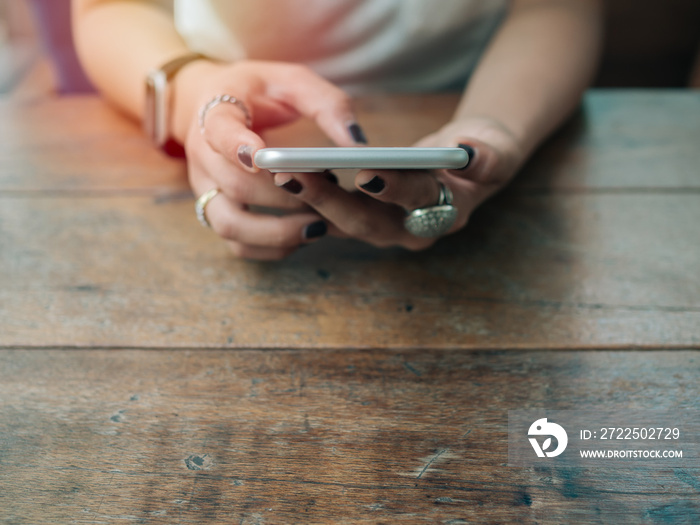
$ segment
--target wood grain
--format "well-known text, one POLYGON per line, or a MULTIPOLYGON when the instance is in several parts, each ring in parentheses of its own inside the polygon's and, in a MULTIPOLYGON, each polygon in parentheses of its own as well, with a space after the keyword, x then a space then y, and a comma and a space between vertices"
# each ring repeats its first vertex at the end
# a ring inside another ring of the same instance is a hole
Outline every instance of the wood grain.
MULTIPOLYGON (((548 143, 516 179, 511 189, 608 190, 700 189, 697 168, 700 163, 700 152, 697 147, 700 125, 695 117, 700 111, 700 93, 695 91, 631 90, 594 90, 587 94, 577 114, 548 143)), ((88 191, 135 191, 172 192, 187 189, 184 163, 155 152, 136 124, 116 113, 94 96, 32 98, 28 100, 0 100, 0 192, 36 191, 43 192, 88 191)), ((458 99, 455 94, 424 96, 414 95, 368 96, 357 100, 357 114, 374 146, 406 146, 438 128, 449 119, 458 99)), ((305 146, 330 144, 307 120, 270 132, 266 136, 271 145, 305 146)))
POLYGON ((171 193, 175 191, 189 191, 183 161, 170 158, 153 148, 135 123, 120 115, 95 96, 58 97, 47 96, 25 100, 0 100, 0 192, 22 193, 27 191, 49 193, 111 191, 161 193, 171 193))
POLYGON ((697 146, 700 135, 700 92, 691 90, 666 91, 662 90, 603 90, 590 92, 570 122, 551 138, 514 181, 513 189, 532 189, 563 191, 638 191, 677 190, 697 193, 700 189, 700 150, 697 146))
POLYGON ((699 409, 698 352, 579 352, 325 351, 180 351, 168 350, 0 351, 0 521, 17 524, 32 523, 416 523, 693 523, 700 519, 699 478, 695 470, 576 469, 507 467, 507 410, 544 407, 551 409, 652 407, 659 410, 699 409))
MULTIPOLYGON (((325 239, 276 264, 235 261, 216 237, 196 223, 183 163, 154 152, 136 126, 91 97, 28 99, 0 102, 0 522, 11 524, 62 523, 513 523, 697 523, 700 519, 700 475, 694 470, 507 468, 506 429, 509 408, 697 410, 700 335, 699 224, 697 92, 590 92, 575 118, 543 147, 511 187, 477 212, 466 230, 423 253, 373 249, 353 242, 325 239)), ((405 145, 436 128, 448 117, 457 98, 446 96, 369 97, 358 100, 358 112, 374 144, 405 145)), ((306 122, 269 134, 270 144, 323 144, 324 139, 306 122)))
MULTIPOLYGON (((683 92, 591 92, 578 117, 547 144, 510 189, 477 212, 465 232, 441 241, 434 249, 417 255, 397 250, 378 250, 352 242, 325 239, 277 265, 235 261, 216 237, 196 224, 182 163, 154 151, 135 126, 92 96, 0 104, 0 252, 0 315, 3 319, 0 346, 32 346, 341 348, 345 347, 514 348, 694 347, 700 339, 700 282, 696 276, 700 261, 695 225, 700 221, 697 147, 699 94, 683 92)), ((371 97, 358 100, 358 112, 379 144, 395 145, 409 143, 447 119, 457 99, 454 95, 371 97)), ((320 143, 319 134, 303 122, 269 136, 270 143, 320 143)))
POLYGON ((345 241, 329 240, 304 248, 288 260, 274 265, 235 260, 214 234, 202 229, 194 218, 191 199, 162 200, 143 197, 70 197, 0 198, 0 249, 4 271, 0 272, 0 344, 25 346, 284 347, 329 348, 359 347, 484 348, 663 347, 694 346, 700 342, 700 282, 697 277, 700 255, 697 245, 689 244, 700 221, 700 206, 696 195, 553 194, 545 195, 505 195, 481 210, 467 232, 444 240, 429 252, 414 254, 398 250, 380 250, 345 241))

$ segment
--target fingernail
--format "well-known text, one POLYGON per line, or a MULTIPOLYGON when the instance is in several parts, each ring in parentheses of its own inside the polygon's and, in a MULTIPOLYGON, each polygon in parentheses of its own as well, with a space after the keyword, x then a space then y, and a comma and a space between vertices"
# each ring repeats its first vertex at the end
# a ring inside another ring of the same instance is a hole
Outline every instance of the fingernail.
POLYGON ((367 144, 368 142, 366 137, 361 127, 355 122, 353 122, 348 125, 348 129, 352 138, 355 143, 360 144, 367 144))
POLYGON ((245 167, 249 168, 253 168, 252 151, 252 147, 248 145, 240 145, 237 151, 237 155, 239 160, 245 167))
POLYGON ((469 160, 467 165, 466 165, 464 169, 470 166, 474 160, 475 156, 476 156, 476 152, 474 148, 466 144, 460 144, 457 146, 463 149, 467 152, 469 160))
POLYGON ((360 187, 368 192, 376 194, 381 192, 385 187, 385 181, 381 178, 375 175, 371 180, 364 184, 361 184, 360 187))
POLYGON ((323 221, 318 221, 308 225, 304 228, 303 235, 304 239, 308 240, 313 239, 324 236, 327 232, 327 224, 323 221))
POLYGON ((291 178, 283 184, 277 186, 292 194, 298 194, 304 189, 300 182, 293 178, 291 178))
POLYGON ((338 184, 338 177, 331 171, 328 170, 324 172, 324 174, 325 178, 330 182, 336 184, 338 184))

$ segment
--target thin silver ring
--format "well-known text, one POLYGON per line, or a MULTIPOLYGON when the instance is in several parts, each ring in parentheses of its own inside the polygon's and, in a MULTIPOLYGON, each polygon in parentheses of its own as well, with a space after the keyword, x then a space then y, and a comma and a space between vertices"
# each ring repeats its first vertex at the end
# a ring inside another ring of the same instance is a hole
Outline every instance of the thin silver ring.
POLYGON ((248 128, 252 128, 252 119, 249 111, 246 105, 240 100, 234 96, 223 94, 215 97, 200 108, 199 113, 199 122, 200 132, 204 134, 205 128, 204 129, 206 115, 214 107, 222 103, 229 103, 234 105, 240 109, 243 113, 245 118, 245 123, 248 128))
POLYGON ((205 209, 208 203, 216 196, 220 193, 220 188, 214 188, 202 194, 196 201, 195 204, 195 210, 197 218, 201 225, 208 228, 211 228, 211 225, 208 220, 205 213, 205 209))
POLYGON ((458 212, 457 208, 452 204, 453 200, 453 194, 450 188, 440 181, 436 179, 440 189, 437 205, 416 209, 410 212, 404 220, 404 225, 407 231, 415 236, 427 238, 433 238, 441 236, 448 232, 455 222, 457 218, 458 212))

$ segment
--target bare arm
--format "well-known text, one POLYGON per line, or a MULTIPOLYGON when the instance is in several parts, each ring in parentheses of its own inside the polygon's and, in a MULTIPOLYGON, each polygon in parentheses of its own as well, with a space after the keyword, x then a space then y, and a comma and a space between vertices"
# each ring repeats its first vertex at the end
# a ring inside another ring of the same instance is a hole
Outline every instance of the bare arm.
POLYGON ((601 2, 597 0, 514 0, 507 18, 473 75, 455 116, 455 120, 477 118, 491 120, 513 136, 524 158, 573 110, 595 73, 601 46, 601 2))
POLYGON ((318 180, 302 175, 296 177, 305 189, 299 196, 344 232, 380 246, 399 244, 414 249, 423 249, 436 240, 413 238, 407 234, 396 206, 409 210, 434 206, 441 191, 435 177, 452 190, 457 217, 450 231, 456 231, 465 226, 474 209, 508 183, 534 150, 575 108, 594 74, 601 46, 601 0, 512 0, 509 13, 475 71, 451 121, 439 130, 418 142, 418 146, 462 146, 470 152, 470 161, 466 169, 430 174, 416 172, 362 171, 355 177, 356 188, 374 200, 362 199, 354 195, 339 195, 333 200, 322 192, 318 180), (376 201, 390 205, 381 208, 376 201))
MULTIPOLYGON (((190 181, 197 195, 217 186, 227 198, 218 198, 206 209, 218 234, 233 241, 235 252, 245 257, 278 258, 310 239, 298 234, 302 226, 323 218, 332 233, 352 236, 380 246, 400 245, 414 249, 426 248, 435 240, 415 238, 404 229, 401 208, 412 209, 434 205, 439 189, 431 173, 412 174, 360 172, 355 180, 360 193, 347 193, 317 176, 295 175, 294 198, 274 192, 265 176, 252 178, 244 172, 256 172, 250 160, 252 152, 265 145, 261 138, 246 127, 234 107, 219 108, 207 120, 207 132, 202 136, 195 121, 196 108, 216 94, 230 93, 251 105, 257 129, 262 121, 280 123, 302 114, 312 117, 337 144, 354 145, 347 126, 354 121, 346 95, 298 66, 243 61, 226 66, 200 60, 185 67, 175 78, 172 132, 188 149, 190 181), (302 202, 312 206, 315 215, 302 210, 280 219, 262 221, 247 212, 249 205, 297 209, 302 202), (367 185, 371 177, 384 177, 381 185, 367 185)), ((481 61, 452 120, 440 130, 422 141, 421 145, 448 146, 463 144, 472 148, 475 155, 466 170, 437 174, 452 191, 459 216, 451 231, 465 226, 473 209, 509 181, 536 146, 573 110, 594 73, 600 48, 601 0, 513 0, 508 17, 481 61)), ((107 97, 130 114, 140 118, 143 104, 143 82, 148 70, 188 51, 173 25, 172 17, 153 0, 75 0, 75 22, 79 53, 91 78, 107 97)), ((274 179, 282 188, 292 188, 290 181, 274 179)))
POLYGON ((127 1, 121 0, 74 0, 72 10, 74 30, 77 51, 89 77, 104 96, 121 109, 136 118, 141 118, 144 104, 144 80, 148 72, 171 59, 188 52, 186 45, 174 28, 172 17, 167 2, 155 0, 127 1))
MULTIPOLYGON (((290 64, 242 60, 230 64, 197 59, 179 70, 172 83, 170 135, 186 147, 189 181, 196 196, 217 190, 216 197, 206 208, 207 223, 228 242, 233 252, 242 257, 261 259, 276 259, 289 254, 301 245, 314 241, 327 230, 322 218, 273 184, 269 173, 260 173, 251 161, 256 150, 266 146, 259 132, 267 127, 282 124, 304 115, 314 120, 325 133, 339 145, 355 146, 351 125, 354 120, 348 96, 306 68, 290 64), (200 130, 197 112, 203 104, 222 94, 234 95, 252 114, 253 130, 248 127, 242 111, 234 104, 220 104, 207 113, 205 129, 200 130), (281 217, 256 213, 251 207, 280 208, 290 212, 281 217)), ((149 71, 191 51, 177 32, 168 2, 155 0, 73 0, 73 23, 78 53, 89 76, 105 97, 132 117, 142 120, 145 103, 145 80, 149 71)))

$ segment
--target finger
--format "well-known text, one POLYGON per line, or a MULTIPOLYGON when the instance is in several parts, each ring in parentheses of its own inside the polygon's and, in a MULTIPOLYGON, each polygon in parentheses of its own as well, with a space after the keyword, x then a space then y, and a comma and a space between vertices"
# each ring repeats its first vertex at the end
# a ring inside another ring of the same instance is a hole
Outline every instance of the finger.
POLYGON ((251 103, 255 112, 254 130, 272 128, 287 124, 292 122, 300 117, 300 113, 294 108, 280 101, 271 98, 267 96, 257 96, 253 94, 251 97, 251 103))
POLYGON ((295 248, 302 244, 313 242, 326 234, 327 230, 326 224, 320 216, 314 213, 298 213, 281 216, 277 216, 251 212, 245 207, 232 202, 222 193, 210 200, 205 210, 206 217, 213 230, 222 238, 242 244, 273 248, 295 248))
POLYGON ((367 140, 362 129, 357 123, 349 95, 339 88, 322 78, 307 67, 290 64, 283 67, 279 67, 274 69, 271 85, 274 92, 269 95, 297 109, 301 114, 312 120, 339 146, 354 146, 366 144, 367 140))
POLYGON ((311 206, 315 211, 328 220, 331 226, 331 230, 381 247, 401 245, 410 249, 418 249, 426 247, 433 242, 412 236, 404 228, 403 221, 405 214, 402 208, 384 203, 358 192, 350 193, 316 174, 306 173, 276 173, 274 183, 286 189, 311 206))
POLYGON ((189 170, 193 188, 196 193, 201 194, 213 187, 219 188, 231 201, 243 204, 290 210, 298 210, 306 208, 304 204, 286 192, 282 191, 273 184, 271 174, 265 171, 257 174, 244 171, 210 148, 204 146, 198 156, 191 155, 189 170), (207 176, 200 176, 200 174, 207 174, 207 176))
POLYGON ((407 210, 412 210, 437 205, 440 194, 440 187, 436 178, 431 172, 420 170, 363 170, 356 175, 355 184, 358 189, 380 201, 395 204, 407 210))
POLYGON ((383 170, 361 172, 357 175, 356 184, 360 190, 378 200, 388 204, 398 205, 408 211, 433 207, 438 205, 441 197, 441 184, 446 186, 452 194, 451 204, 457 208, 458 215, 453 226, 449 231, 454 231, 464 226, 472 209, 474 199, 473 194, 479 189, 478 185, 468 180, 460 180, 447 174, 436 175, 430 172, 419 170, 383 170))
POLYGON ((468 139, 459 141, 459 146, 468 151, 470 160, 466 167, 460 170, 445 170, 445 176, 451 180, 456 200, 458 196, 468 197, 469 204, 472 209, 492 195, 505 185, 508 181, 508 174, 516 171, 517 167, 505 165, 501 157, 495 148, 476 139, 468 139), (460 188, 464 191, 454 191, 455 188, 460 188))
POLYGON ((210 147, 229 161, 252 173, 256 173, 260 170, 254 166, 253 157, 257 150, 266 146, 261 137, 246 126, 246 114, 235 104, 222 102, 212 107, 207 111, 202 123, 201 132, 210 147))
POLYGON ((447 173, 482 184, 490 185, 502 182, 498 176, 502 170, 498 170, 499 157, 494 148, 476 139, 463 139, 458 142, 458 147, 465 149, 469 156, 469 161, 466 167, 458 170, 447 170, 447 173))

